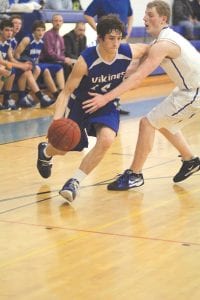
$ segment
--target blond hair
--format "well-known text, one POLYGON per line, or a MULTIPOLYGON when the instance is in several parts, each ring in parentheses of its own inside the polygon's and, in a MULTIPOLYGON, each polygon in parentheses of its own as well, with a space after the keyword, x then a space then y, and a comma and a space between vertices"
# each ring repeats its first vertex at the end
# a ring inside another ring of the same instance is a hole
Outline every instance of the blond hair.
POLYGON ((169 23, 171 14, 171 12, 169 4, 164 1, 160 0, 154 0, 156 1, 152 1, 147 4, 147 8, 149 9, 155 7, 157 12, 159 16, 166 16, 167 18, 167 23, 169 23))

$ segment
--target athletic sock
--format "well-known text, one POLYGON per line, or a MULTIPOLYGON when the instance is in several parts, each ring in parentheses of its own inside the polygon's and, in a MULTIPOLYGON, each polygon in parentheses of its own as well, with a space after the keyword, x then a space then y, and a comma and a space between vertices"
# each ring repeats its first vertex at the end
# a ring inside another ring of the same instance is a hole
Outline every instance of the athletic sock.
POLYGON ((77 179, 79 183, 84 180, 87 175, 87 174, 82 171, 83 170, 77 169, 73 175, 72 178, 77 179))
POLYGON ((42 93, 40 90, 34 94, 38 97, 38 99, 42 100, 41 99, 42 97, 42 93))
POLYGON ((57 91, 53 93, 54 98, 57 99, 58 95, 59 95, 59 91, 57 91))
POLYGON ((46 149, 46 148, 44 148, 43 153, 46 159, 49 160, 53 157, 48 155, 47 156, 46 149))

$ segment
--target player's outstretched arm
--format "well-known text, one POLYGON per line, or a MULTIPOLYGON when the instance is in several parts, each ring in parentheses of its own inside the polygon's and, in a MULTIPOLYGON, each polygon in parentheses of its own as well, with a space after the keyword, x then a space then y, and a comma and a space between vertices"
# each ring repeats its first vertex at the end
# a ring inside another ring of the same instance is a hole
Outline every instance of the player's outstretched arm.
POLYGON ((103 95, 98 94, 94 94, 92 99, 87 100, 83 102, 83 109, 85 109, 86 113, 92 113, 94 112, 105 105, 109 102, 118 97, 125 92, 132 89, 139 87, 143 80, 145 78, 150 74, 159 66, 162 61, 168 54, 167 48, 164 42, 163 45, 160 42, 158 47, 158 44, 153 45, 150 49, 146 59, 139 66, 137 70, 122 82, 119 86, 107 93, 103 95))
POLYGON ((64 88, 59 95, 56 101, 54 117, 54 120, 62 118, 65 115, 69 98, 73 91, 78 87, 83 76, 87 74, 87 66, 82 56, 80 56, 74 66, 71 73, 68 78, 65 84, 64 88))

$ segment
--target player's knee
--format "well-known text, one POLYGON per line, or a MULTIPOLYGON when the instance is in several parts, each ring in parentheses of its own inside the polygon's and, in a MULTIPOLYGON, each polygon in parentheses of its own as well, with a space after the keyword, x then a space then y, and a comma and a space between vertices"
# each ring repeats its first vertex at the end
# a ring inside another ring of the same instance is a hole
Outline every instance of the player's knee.
POLYGON ((147 152, 151 152, 153 147, 153 143, 155 130, 154 128, 146 117, 143 117, 140 121, 139 135, 141 140, 142 140, 144 144, 145 141, 145 148, 147 152))
POLYGON ((110 147, 112 144, 114 140, 114 137, 112 136, 106 135, 102 137, 100 141, 101 146, 102 150, 103 151, 107 151, 110 147))
POLYGON ((146 130, 150 127, 152 127, 150 123, 146 117, 142 117, 140 121, 140 130, 145 131, 146 130))

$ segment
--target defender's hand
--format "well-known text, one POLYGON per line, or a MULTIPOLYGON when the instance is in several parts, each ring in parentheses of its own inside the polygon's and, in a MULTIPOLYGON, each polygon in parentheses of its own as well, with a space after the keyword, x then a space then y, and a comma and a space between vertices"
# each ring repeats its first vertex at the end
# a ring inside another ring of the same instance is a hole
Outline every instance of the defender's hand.
POLYGON ((96 111, 100 108, 104 106, 108 103, 104 96, 100 94, 94 93, 88 93, 92 96, 94 96, 93 98, 88 100, 84 101, 82 106, 86 113, 90 113, 90 114, 95 112, 96 111))

